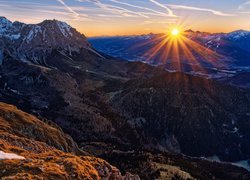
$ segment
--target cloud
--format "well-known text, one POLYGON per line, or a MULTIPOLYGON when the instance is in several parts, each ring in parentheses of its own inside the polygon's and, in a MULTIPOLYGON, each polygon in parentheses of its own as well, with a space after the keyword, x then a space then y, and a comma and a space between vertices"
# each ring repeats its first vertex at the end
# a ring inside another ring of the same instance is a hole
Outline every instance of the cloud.
POLYGON ((17 4, 23 4, 28 5, 26 4, 31 5, 42 5, 42 3, 34 2, 30 2, 26 1, 28 2, 22 1, 23 2, 19 1, 12 1, 4 0, 0 0, 0 3, 4 3, 17 4))
POLYGON ((176 15, 174 15, 173 11, 171 9, 164 5, 155 0, 148 0, 151 2, 155 4, 160 7, 165 8, 163 9, 167 10, 169 16, 174 17, 176 17, 176 15))
POLYGON ((141 9, 143 10, 152 12, 153 13, 145 12, 141 12, 145 15, 149 15, 162 16, 168 16, 170 15, 159 11, 157 11, 155 10, 150 8, 139 6, 128 3, 115 0, 109 0, 112 2, 123 5, 130 7, 137 8, 137 9, 141 9))
POLYGON ((169 19, 165 21, 145 21, 142 23, 143 25, 154 24, 171 24, 176 23, 176 20, 172 19, 173 20, 169 19))
POLYGON ((234 14, 230 14, 219 11, 218 11, 211 9, 203 8, 188 6, 180 5, 176 5, 170 4, 172 5, 167 5, 170 7, 174 9, 182 9, 187 10, 200 11, 209 12, 215 15, 222 16, 235 16, 234 14))
POLYGON ((75 18, 77 18, 81 15, 79 14, 70 7, 62 0, 57 0, 59 3, 63 5, 66 9, 67 10, 72 14, 73 14, 74 19, 75 18))
POLYGON ((248 1, 239 5, 238 10, 250 10, 250 1, 248 1))
POLYGON ((105 14, 97 14, 97 16, 102 17, 111 17, 116 18, 120 18, 123 17, 119 15, 115 15, 105 14))
POLYGON ((250 10, 249 12, 245 11, 246 12, 239 12, 242 14, 250 14, 250 10))
POLYGON ((70 13, 69 15, 73 16, 73 19, 70 20, 86 21, 92 21, 92 19, 88 18, 88 15, 87 14, 79 13, 75 10, 82 10, 82 8, 77 8, 68 6, 64 1, 65 0, 55 0, 58 2, 63 5, 66 10, 70 13))
POLYGON ((77 0, 75 1, 82 2, 89 2, 93 3, 98 7, 105 11, 109 12, 113 14, 120 15, 123 17, 138 17, 149 18, 148 16, 143 14, 142 12, 138 12, 127 9, 122 7, 109 4, 103 3, 99 0, 77 0))

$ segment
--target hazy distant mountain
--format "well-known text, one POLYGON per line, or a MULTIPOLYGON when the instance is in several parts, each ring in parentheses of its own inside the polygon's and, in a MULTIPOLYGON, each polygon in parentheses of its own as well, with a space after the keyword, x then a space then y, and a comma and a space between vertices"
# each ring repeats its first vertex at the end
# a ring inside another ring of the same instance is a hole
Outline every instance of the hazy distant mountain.
MULTIPOLYGON (((26 112, 36 115, 41 119, 49 119, 58 125, 76 141, 81 149, 87 152, 110 161, 123 172, 129 171, 146 179, 160 178, 163 172, 172 169, 169 177, 182 176, 201 179, 210 179, 214 177, 222 179, 238 178, 247 179, 250 174, 245 170, 231 165, 212 162, 199 158, 193 159, 182 154, 196 156, 211 156, 216 155, 223 160, 235 161, 242 160, 247 161, 250 157, 249 120, 250 96, 248 90, 224 85, 214 81, 196 77, 182 73, 174 73, 166 72, 164 67, 156 67, 140 62, 129 62, 120 60, 96 51, 88 42, 85 37, 66 24, 55 20, 48 20, 36 25, 28 25, 17 22, 12 23, 5 18, 1 18, 0 38, 1 46, 0 89, 0 100, 14 105, 26 112)), ((149 38, 156 35, 148 35, 149 38)))
POLYGON ((227 34, 225 37, 234 43, 240 48, 244 49, 249 52, 250 52, 250 46, 249 48, 250 40, 250 31, 238 30, 239 31, 235 31, 227 34))
MULTIPOLYGON (((152 34, 133 36, 126 36, 89 38, 89 40, 94 47, 99 51, 110 55, 119 58, 130 61, 143 61, 155 66, 159 66, 170 71, 181 71, 203 77, 216 79, 233 77, 241 73, 250 71, 250 32, 241 30, 232 32, 227 34, 225 33, 219 33, 215 34, 200 32, 195 32, 191 30, 187 30, 184 35, 189 39, 195 42, 188 48, 196 60, 191 60, 185 57, 185 51, 179 51, 180 61, 175 57, 171 57, 170 53, 167 53, 169 47, 171 47, 171 40, 165 41, 167 38, 165 34, 152 34), (215 55, 208 60, 203 57, 208 57, 207 51, 209 51, 210 49, 215 55), (200 52, 196 52, 200 49, 200 52), (201 45, 201 47, 197 46, 201 45)), ((250 87, 248 83, 243 83, 241 84, 236 84, 244 87, 250 87)), ((190 42, 186 43, 190 45, 190 42)))
MULTIPOLYGON (((132 61, 146 61, 148 57, 143 55, 152 48, 160 42, 167 38, 165 34, 146 34, 148 35, 128 36, 102 37, 89 38, 89 40, 95 48, 102 52, 109 54, 113 56, 121 58, 132 61)), ((229 48, 234 48, 236 52, 236 50, 241 50, 241 52, 238 52, 239 54, 247 51, 249 57, 250 50, 249 46, 250 40, 250 32, 241 30, 232 32, 227 34, 225 33, 218 33, 214 34, 201 32, 197 31, 195 32, 191 30, 188 30, 183 34, 190 39, 200 43, 202 45, 207 48, 224 53, 228 52, 229 48)), ((250 66, 250 61, 245 60, 245 62, 234 62, 237 63, 242 63, 250 66)), ((157 58, 157 55, 154 55, 149 61, 153 63, 154 58, 157 58)), ((243 60, 236 57, 236 60, 243 61, 243 60)), ((163 60, 158 60, 159 62, 163 62, 163 60)), ((170 45, 166 43, 165 45, 170 45)))

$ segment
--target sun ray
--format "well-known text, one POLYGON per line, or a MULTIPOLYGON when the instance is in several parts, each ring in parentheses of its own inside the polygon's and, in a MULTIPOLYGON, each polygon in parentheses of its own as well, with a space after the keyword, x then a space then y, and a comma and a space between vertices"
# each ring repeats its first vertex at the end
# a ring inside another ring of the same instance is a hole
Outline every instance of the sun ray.
POLYGON ((152 36, 146 40, 142 40, 142 43, 137 43, 135 46, 129 47, 135 51, 137 50, 141 50, 142 47, 147 49, 142 55, 145 62, 156 65, 159 65, 164 68, 170 70, 185 72, 193 72, 205 74, 208 74, 208 69, 223 64, 217 61, 223 58, 223 56, 212 50, 200 44, 193 40, 191 34, 184 30, 183 26, 178 24, 179 25, 172 25, 167 29, 165 34, 156 34, 152 36))

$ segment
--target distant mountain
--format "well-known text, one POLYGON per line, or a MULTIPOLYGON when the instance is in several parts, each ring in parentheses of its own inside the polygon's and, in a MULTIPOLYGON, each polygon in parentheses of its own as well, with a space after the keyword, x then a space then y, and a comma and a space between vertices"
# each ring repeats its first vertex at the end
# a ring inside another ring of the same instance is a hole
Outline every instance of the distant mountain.
MULTIPOLYGON (((218 33, 214 34, 196 31, 188 30, 183 34, 188 40, 186 45, 192 55, 194 60, 182 49, 185 49, 183 45, 179 45, 179 53, 178 51, 179 60, 169 52, 168 48, 172 46, 170 40, 166 40, 168 35, 162 34, 152 34, 133 36, 102 37, 90 38, 88 39, 94 47, 99 51, 110 55, 119 58, 130 61, 140 61, 148 63, 155 66, 159 66, 169 71, 180 71, 202 77, 216 79, 233 77, 239 73, 248 72, 250 71, 250 32, 241 30, 232 32, 227 34, 225 33, 218 33)), ((246 83, 240 86, 249 87, 246 83)))
MULTIPOLYGON (((142 55, 151 49, 154 46, 163 41, 167 38, 165 34, 146 34, 148 35, 128 36, 102 37, 89 38, 89 40, 95 48, 102 52, 109 54, 116 57, 123 58, 127 60, 134 61, 145 61, 148 57, 142 55), (133 52, 137 54, 131 54, 130 52, 133 52)), ((223 52, 227 50, 226 48, 232 47, 238 49, 246 51, 250 53, 249 45, 250 41, 250 31, 245 31, 241 30, 232 32, 227 34, 225 33, 218 33, 214 34, 196 31, 188 30, 184 32, 184 36, 196 42, 198 42, 205 47, 213 50, 214 51, 218 51, 223 52)), ((164 60, 157 60, 160 62, 164 62, 164 60)), ((250 64, 247 60, 246 64, 250 64)), ((152 57, 150 61, 154 58, 157 57, 152 57)), ((164 44, 168 46, 168 43, 164 44)))
POLYGON ((249 52, 250 52, 250 46, 249 48, 250 40, 250 31, 238 30, 239 31, 235 31, 230 33, 226 35, 226 38, 230 40, 235 43, 238 47, 244 49, 249 52))
MULTIPOLYGON (((185 155, 200 156, 211 156, 216 155, 223 160, 234 161, 243 160, 247 161, 250 157, 248 124, 249 118, 249 90, 224 85, 215 81, 180 73, 174 73, 166 72, 164 65, 157 67, 141 62, 127 62, 99 52, 87 41, 85 37, 70 27, 56 20, 46 21, 36 25, 27 25, 15 22, 13 23, 2 17, 1 43, 2 61, 0 68, 0 100, 16 106, 20 109, 36 116, 40 119, 49 119, 61 127, 64 132, 69 134, 82 150, 110 161, 124 173, 129 172, 139 175, 145 179, 157 179, 163 175, 176 176, 204 179, 218 178, 222 179, 239 178, 246 179, 250 175, 246 170, 227 164, 223 164, 207 161, 201 158, 192 158, 185 155), (8 38, 14 34, 20 34, 20 38, 8 38), (41 30, 35 31, 39 25, 41 30), (202 140, 215 144, 204 143, 202 140), (16 28, 14 24, 19 24, 16 28), (64 28, 65 32, 60 28, 64 28)), ((27 132, 24 128, 20 133, 27 132)), ((22 157, 23 154, 15 152, 22 157)), ((147 35, 148 38, 155 35, 147 35)), ((14 151, 3 151, 14 153, 14 151)))
POLYGON ((231 61, 229 65, 232 67, 239 66, 250 66, 249 56, 250 50, 249 46, 250 42, 250 32, 248 31, 238 30, 240 31, 235 31, 227 34, 225 33, 214 34, 197 32, 189 33, 188 32, 187 37, 193 40, 214 51, 229 58, 232 58, 232 63, 231 61))

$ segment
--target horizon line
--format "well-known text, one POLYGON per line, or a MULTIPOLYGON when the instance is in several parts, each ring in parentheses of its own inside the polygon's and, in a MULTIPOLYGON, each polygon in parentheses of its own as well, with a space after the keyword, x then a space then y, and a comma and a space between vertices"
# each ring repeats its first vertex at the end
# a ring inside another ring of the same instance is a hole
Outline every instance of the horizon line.
MULTIPOLYGON (((36 23, 27 23, 16 20, 13 21, 6 17, 7 16, 1 16, 0 14, 0 18, 5 18, 13 23, 15 22, 19 22, 30 25, 36 25, 40 24, 45 21, 47 20, 50 21, 56 20, 57 21, 67 23, 70 27, 75 29, 80 33, 84 35, 88 38, 92 38, 111 37, 115 37, 132 36, 140 36, 152 34, 158 35, 156 34, 167 34, 164 32, 155 32, 143 33, 119 34, 109 35, 105 34, 101 35, 86 35, 86 33, 82 32, 77 28, 74 27, 68 23, 68 22, 56 19, 55 18, 51 19, 45 19, 36 23)), ((227 31, 208 31, 194 30, 191 28, 185 30, 182 32, 188 31, 199 32, 203 33, 218 34, 226 34, 238 31, 245 31, 250 32, 250 28, 249 30, 243 29, 238 29, 227 31)))

